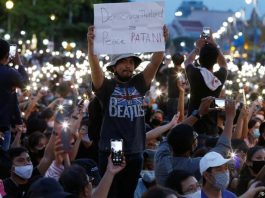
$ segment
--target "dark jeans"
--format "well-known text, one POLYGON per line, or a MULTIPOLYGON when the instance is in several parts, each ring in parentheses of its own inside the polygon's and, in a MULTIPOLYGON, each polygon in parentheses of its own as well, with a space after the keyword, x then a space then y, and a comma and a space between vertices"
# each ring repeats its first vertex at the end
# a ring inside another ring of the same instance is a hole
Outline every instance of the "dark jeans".
MULTIPOLYGON (((119 173, 115 176, 110 189, 108 196, 108 198, 133 198, 134 196, 134 192, 136 188, 139 176, 143 166, 143 160, 142 153, 138 153, 138 154, 125 155, 126 161, 126 167, 119 173)), ((102 176, 105 172, 107 165, 109 153, 100 151, 99 154, 99 169, 102 176)))

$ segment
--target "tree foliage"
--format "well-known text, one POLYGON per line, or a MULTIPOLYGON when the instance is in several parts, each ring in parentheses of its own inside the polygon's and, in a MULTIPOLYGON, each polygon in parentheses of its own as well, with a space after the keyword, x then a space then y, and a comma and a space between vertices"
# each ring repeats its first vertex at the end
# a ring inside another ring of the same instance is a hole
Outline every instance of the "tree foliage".
POLYGON ((86 33, 88 25, 93 24, 93 4, 102 3, 128 2, 124 0, 117 1, 113 0, 53 0, 11 0, 14 2, 14 6, 12 10, 7 10, 5 7, 5 1, 0 1, 0 29, 7 29, 8 14, 11 20, 11 31, 13 37, 18 37, 21 30, 25 30, 27 33, 26 35, 27 39, 31 39, 32 34, 36 34, 39 39, 47 38, 59 43, 63 40, 67 40, 78 41, 84 40, 86 33), (52 21, 50 18, 51 15, 55 15, 55 20, 52 21))

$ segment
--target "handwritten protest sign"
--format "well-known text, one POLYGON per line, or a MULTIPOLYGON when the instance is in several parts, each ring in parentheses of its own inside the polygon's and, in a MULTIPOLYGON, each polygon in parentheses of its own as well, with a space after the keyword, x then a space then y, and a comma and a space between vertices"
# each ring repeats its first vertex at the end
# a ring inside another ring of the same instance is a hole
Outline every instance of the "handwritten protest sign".
POLYGON ((118 54, 127 53, 146 52, 165 51, 165 43, 163 35, 164 15, 164 2, 131 2, 129 3, 124 3, 94 4, 94 15, 95 34, 94 51, 98 54, 118 54))

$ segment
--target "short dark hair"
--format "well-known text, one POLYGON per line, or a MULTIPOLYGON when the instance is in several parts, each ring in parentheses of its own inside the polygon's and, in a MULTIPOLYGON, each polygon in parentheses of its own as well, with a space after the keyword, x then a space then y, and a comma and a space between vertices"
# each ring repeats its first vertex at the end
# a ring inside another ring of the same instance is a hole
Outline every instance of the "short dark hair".
POLYGON ((28 142, 28 144, 29 148, 33 149, 38 145, 41 138, 45 138, 45 135, 42 133, 38 131, 36 131, 29 135, 28 142))
POLYGON ((50 108, 47 108, 43 110, 40 114, 40 118, 45 119, 49 119, 53 117, 54 113, 50 108))
POLYGON ((251 119, 248 123, 248 129, 254 128, 253 127, 257 124, 255 123, 259 122, 259 120, 254 118, 255 119, 251 119))
POLYGON ((176 155, 181 155, 186 153, 187 152, 192 150, 192 146, 194 142, 194 132, 193 127, 190 126, 185 124, 179 124, 170 130, 170 132, 168 135, 167 140, 173 151, 173 154, 176 155))
POLYGON ((176 65, 181 65, 184 61, 184 56, 183 55, 179 53, 176 53, 172 55, 172 60, 175 66, 176 65))
POLYGON ((245 153, 247 153, 248 149, 249 149, 247 145, 244 140, 240 139, 232 139, 231 141, 232 149, 237 151, 241 151, 245 153))
POLYGON ((201 66, 206 68, 210 70, 217 61, 218 55, 219 53, 217 47, 216 48, 213 44, 207 43, 209 44, 206 44, 200 49, 199 60, 201 66))
POLYGON ((66 192, 67 192, 78 195, 83 192, 85 186, 88 184, 86 170, 82 167, 80 165, 74 164, 64 170, 59 179, 59 182, 63 187, 65 191, 66 192))
POLYGON ((1 60, 7 56, 8 56, 10 48, 10 46, 8 42, 2 39, 0 39, 0 60, 1 60))
POLYGON ((142 198, 165 198, 170 195, 176 195, 176 193, 172 190, 171 189, 159 186, 155 186, 153 187, 152 187, 142 195, 142 198))
POLYGON ((186 171, 180 170, 173 170, 168 176, 166 180, 165 187, 167 187, 175 191, 179 194, 184 194, 183 191, 181 183, 188 178, 193 176, 192 174, 186 171))
POLYGON ((25 152, 28 153, 28 150, 26 148, 22 147, 17 147, 9 149, 8 154, 9 157, 11 162, 13 162, 14 158, 19 156, 23 153, 25 152))
POLYGON ((249 161, 253 161, 251 160, 254 154, 258 151, 262 149, 265 149, 263 146, 255 146, 251 148, 249 148, 249 150, 247 152, 247 159, 245 160, 249 161))

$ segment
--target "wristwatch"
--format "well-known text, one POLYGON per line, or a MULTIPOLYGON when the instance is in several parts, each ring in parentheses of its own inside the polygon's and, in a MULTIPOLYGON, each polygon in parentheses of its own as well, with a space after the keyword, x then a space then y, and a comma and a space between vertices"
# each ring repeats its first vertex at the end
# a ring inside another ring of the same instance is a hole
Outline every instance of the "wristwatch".
POLYGON ((197 117, 195 118, 200 119, 202 117, 199 112, 198 110, 194 110, 192 113, 192 116, 197 117))

